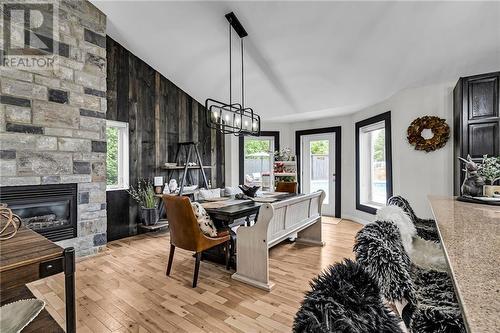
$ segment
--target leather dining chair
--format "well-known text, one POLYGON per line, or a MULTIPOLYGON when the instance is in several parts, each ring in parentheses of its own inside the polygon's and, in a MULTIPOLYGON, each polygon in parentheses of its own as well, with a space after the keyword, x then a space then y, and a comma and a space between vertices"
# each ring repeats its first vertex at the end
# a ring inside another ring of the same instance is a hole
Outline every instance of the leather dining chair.
POLYGON ((293 193, 297 193, 297 182, 277 182, 275 191, 278 192, 284 192, 293 193))
POLYGON ((166 275, 169 276, 171 270, 175 249, 177 247, 186 250, 195 252, 195 267, 193 281, 193 288, 197 286, 198 275, 202 252, 215 246, 225 243, 226 267, 229 265, 229 253, 230 239, 229 232, 225 231, 218 233, 217 237, 209 237, 202 233, 192 208, 191 203, 188 197, 167 195, 163 195, 163 199, 165 206, 170 229, 170 251, 166 275))

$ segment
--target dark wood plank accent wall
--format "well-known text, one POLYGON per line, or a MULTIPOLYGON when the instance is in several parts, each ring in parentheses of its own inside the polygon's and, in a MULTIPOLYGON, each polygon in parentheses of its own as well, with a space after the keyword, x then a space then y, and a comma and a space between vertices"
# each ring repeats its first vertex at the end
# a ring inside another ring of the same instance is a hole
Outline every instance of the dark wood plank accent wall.
MULTIPOLYGON (((130 184, 134 185, 139 178, 161 176, 167 177, 167 172, 159 168, 166 162, 173 162, 179 141, 199 141, 199 148, 203 164, 214 168, 205 170, 208 178, 213 186, 222 187, 224 183, 224 136, 206 126, 204 116, 205 108, 181 89, 111 38, 107 36, 107 120, 129 122, 130 184)), ((107 191, 108 227, 108 240, 123 238, 137 233, 137 206, 124 191, 107 191)), ((197 172, 193 172, 193 183, 202 184, 197 172)), ((179 177, 179 172, 173 176, 179 177)))

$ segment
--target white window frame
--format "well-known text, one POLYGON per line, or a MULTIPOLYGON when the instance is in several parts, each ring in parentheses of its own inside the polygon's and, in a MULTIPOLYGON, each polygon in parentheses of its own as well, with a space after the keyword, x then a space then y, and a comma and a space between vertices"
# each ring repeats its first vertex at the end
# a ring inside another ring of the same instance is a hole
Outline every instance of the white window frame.
POLYGON ((125 190, 129 189, 129 124, 125 122, 114 121, 110 120, 106 120, 106 128, 113 127, 118 129, 118 185, 107 185, 106 191, 125 190))

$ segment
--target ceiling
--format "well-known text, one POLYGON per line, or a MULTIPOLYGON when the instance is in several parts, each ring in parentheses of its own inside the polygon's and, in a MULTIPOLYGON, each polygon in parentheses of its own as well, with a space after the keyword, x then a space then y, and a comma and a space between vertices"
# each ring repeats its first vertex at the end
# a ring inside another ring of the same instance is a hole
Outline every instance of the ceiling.
MULTIPOLYGON (((208 97, 224 101, 229 100, 228 39, 228 24, 223 15, 233 10, 249 34, 245 39, 245 104, 251 107, 266 121, 296 121, 347 114, 385 99, 402 89, 440 82, 457 80, 461 76, 500 70, 500 2, 283 2, 259 1, 247 2, 97 1, 93 3, 108 16, 107 31, 109 35, 161 73, 201 103, 208 97)), ((240 95, 239 41, 235 37, 233 45, 233 94, 238 100, 240 95)))

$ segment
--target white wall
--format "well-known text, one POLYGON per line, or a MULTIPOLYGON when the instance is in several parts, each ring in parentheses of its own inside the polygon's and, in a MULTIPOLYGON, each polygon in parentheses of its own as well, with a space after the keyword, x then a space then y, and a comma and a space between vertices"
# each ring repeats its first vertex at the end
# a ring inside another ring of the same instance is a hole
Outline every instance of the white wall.
MULTIPOLYGON (((364 222, 374 220, 372 215, 356 210, 355 203, 355 122, 362 120, 387 111, 391 110, 392 134, 393 182, 394 194, 400 194, 409 200, 418 215, 422 217, 433 217, 426 196, 430 194, 445 195, 452 195, 453 177, 452 154, 452 134, 446 146, 439 150, 428 153, 414 150, 413 146, 409 145, 406 136, 407 127, 417 117, 427 115, 438 116, 447 120, 448 125, 452 128, 452 93, 455 82, 445 83, 404 90, 382 102, 366 108, 347 116, 327 118, 310 121, 291 123, 263 123, 264 130, 280 130, 281 147, 289 147, 295 151, 295 131, 297 130, 336 126, 342 126, 342 204, 341 213, 343 218, 350 218, 360 222, 364 222)), ((232 165, 236 164, 236 168, 231 168, 231 172, 236 172, 236 182, 237 184, 238 160, 233 149, 227 149, 233 151, 232 165)), ((238 151, 237 140, 234 148, 238 151)), ((227 176, 234 179, 234 174, 227 176)))

